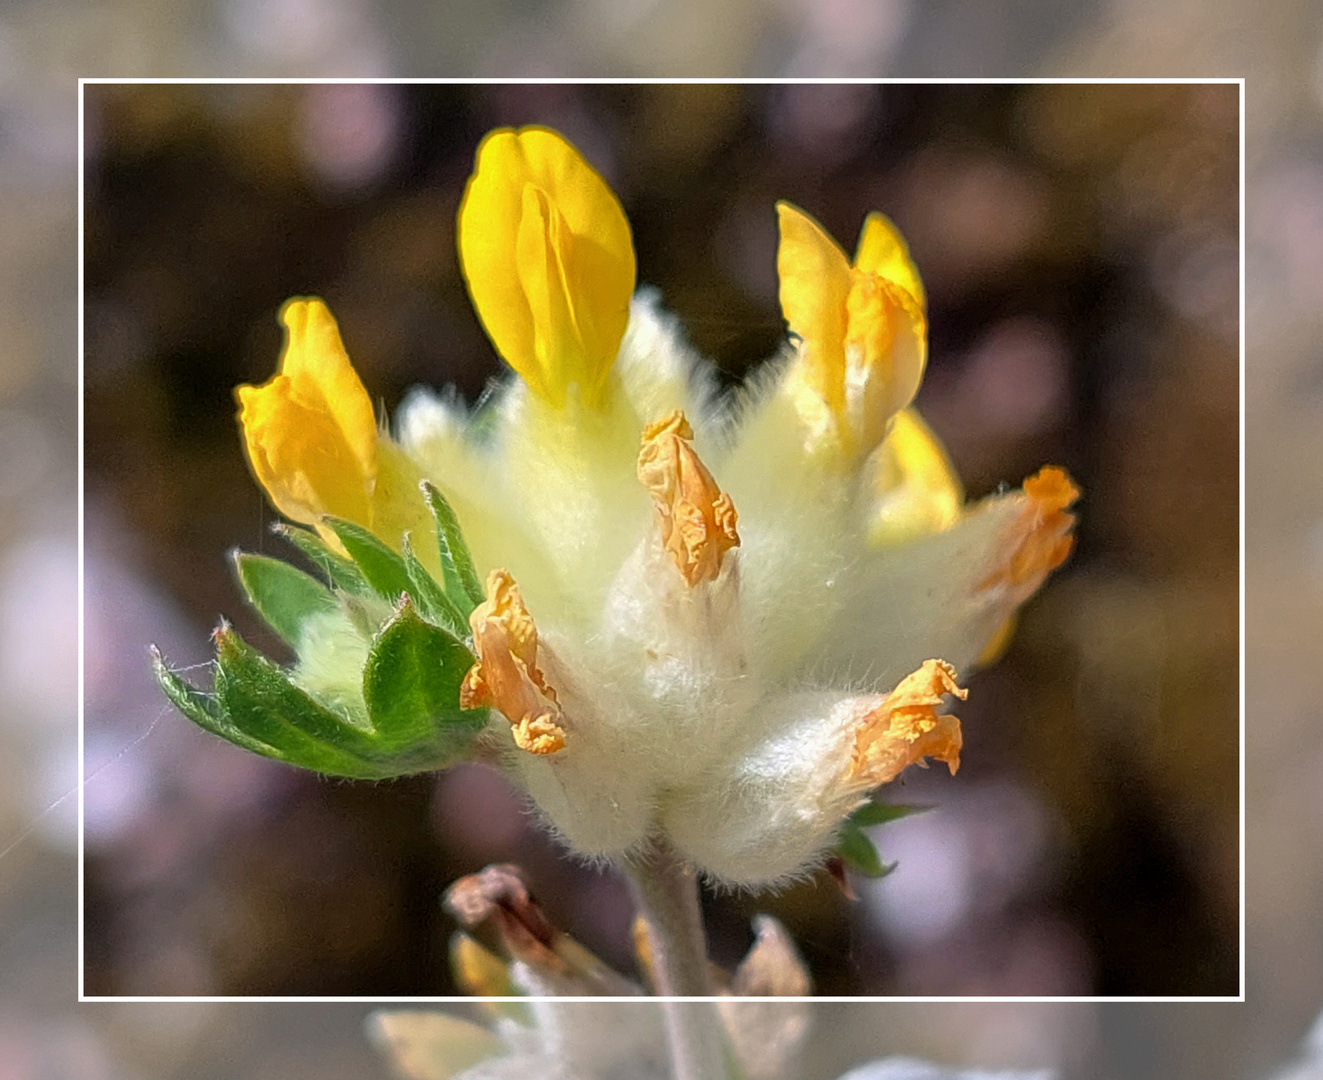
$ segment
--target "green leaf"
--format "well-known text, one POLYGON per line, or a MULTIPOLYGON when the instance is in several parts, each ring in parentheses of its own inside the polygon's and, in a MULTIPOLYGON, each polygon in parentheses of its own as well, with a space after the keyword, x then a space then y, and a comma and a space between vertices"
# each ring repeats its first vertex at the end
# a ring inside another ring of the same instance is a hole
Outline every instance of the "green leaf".
POLYGON ((437 537, 443 573, 445 591, 466 619, 475 607, 484 600, 485 593, 476 571, 453 508, 437 488, 427 481, 422 481, 421 488, 437 525, 437 537))
POLYGON ((402 538, 402 558, 411 586, 410 594, 416 601, 420 609, 429 620, 448 629, 458 638, 468 637, 469 629, 463 616, 413 552, 408 533, 402 538))
POLYGON ((393 601, 410 588, 410 580, 401 557, 368 530, 352 522, 328 516, 324 520, 340 540, 370 586, 381 595, 393 601))
POLYGON ((875 802, 869 802, 851 814, 848 819, 857 827, 866 827, 884 824, 933 809, 933 805, 894 805, 875 802))
POLYGON ((865 876, 876 878, 884 877, 895 869, 897 863, 883 864, 871 840, 850 818, 843 823, 836 850, 843 861, 865 876))
POLYGON ((279 560, 260 555, 235 551, 232 556, 240 582, 256 610, 280 637, 291 646, 297 646, 303 622, 311 615, 336 609, 337 603, 333 593, 314 578, 293 566, 279 560))
POLYGON ((241 731, 230 724, 221 711, 217 698, 193 687, 167 666, 158 650, 153 646, 151 652, 153 672, 156 681, 173 705, 187 718, 203 729, 243 748, 262 755, 280 758, 279 753, 265 743, 241 731))
POLYGON ((246 644, 228 625, 223 624, 215 635, 218 650, 217 697, 220 708, 232 726, 280 752, 282 760, 328 775, 370 779, 396 775, 401 771, 378 759, 372 735, 314 701, 307 693, 289 681, 285 673, 246 644))
POLYGON ((283 523, 278 523, 272 527, 274 532, 299 549, 306 557, 323 571, 331 584, 348 592, 361 594, 369 591, 370 587, 353 561, 334 552, 315 532, 283 523))
POLYGON ((364 669, 363 689, 372 724, 385 745, 397 749, 415 747, 440 759, 453 759, 468 749, 487 721, 487 709, 460 710, 459 687, 476 658, 453 634, 422 619, 406 595, 394 617, 378 635, 364 669))

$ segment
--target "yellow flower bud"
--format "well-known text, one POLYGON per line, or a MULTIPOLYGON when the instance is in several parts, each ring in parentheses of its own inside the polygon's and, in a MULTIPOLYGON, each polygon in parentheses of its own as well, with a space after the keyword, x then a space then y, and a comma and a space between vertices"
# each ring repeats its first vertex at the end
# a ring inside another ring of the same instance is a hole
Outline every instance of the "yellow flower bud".
POLYGON ((781 237, 777 257, 782 311, 792 333, 799 338, 798 356, 787 377, 787 387, 816 444, 827 444, 850 463, 869 453, 885 436, 889 419, 913 400, 926 364, 926 323, 922 287, 901 238, 886 218, 874 212, 865 221, 853 267, 840 247, 813 219, 787 202, 777 203, 781 237))
POLYGON ((496 349, 534 391, 558 408, 564 404, 569 387, 576 384, 584 402, 596 408, 603 403, 607 382, 627 324, 636 271, 631 232, 620 203, 600 176, 561 135, 546 129, 529 127, 492 131, 479 147, 475 171, 464 193, 458 220, 458 246, 462 268, 474 306, 496 349))
POLYGON ((378 471, 378 432, 371 401, 345 351, 335 322, 322 300, 293 298, 283 306, 279 316, 287 333, 278 373, 261 387, 239 386, 236 392, 240 405, 239 418, 250 467, 277 509, 291 520, 315 525, 326 513, 371 527, 371 502, 378 471))
POLYGON ((250 466, 277 509, 290 520, 316 526, 324 541, 342 552, 341 542, 320 520, 327 515, 345 519, 367 528, 393 548, 400 551, 403 532, 411 532, 416 554, 431 570, 439 567, 433 524, 417 488, 421 477, 416 465, 387 437, 379 433, 370 399, 343 346, 335 320, 321 299, 290 299, 279 313, 287 333, 278 373, 261 387, 241 386, 235 391, 240 403, 239 421, 250 466))

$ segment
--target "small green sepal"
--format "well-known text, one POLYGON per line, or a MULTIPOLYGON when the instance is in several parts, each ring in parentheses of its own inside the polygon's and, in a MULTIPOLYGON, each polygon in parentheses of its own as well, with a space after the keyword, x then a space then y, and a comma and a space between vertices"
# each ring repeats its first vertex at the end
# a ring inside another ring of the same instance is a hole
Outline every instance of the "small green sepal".
POLYGON ((839 833, 836 853, 849 867, 870 878, 881 878, 893 871, 897 864, 884 864, 871 840, 860 828, 847 819, 839 833))
POLYGON ((485 592, 476 572, 472 558, 453 509, 442 493, 427 480, 419 485, 436 523, 438 545, 442 566, 445 591, 466 620, 476 606, 484 600, 485 592))
POLYGON ((322 571, 331 585, 350 593, 361 594, 369 592, 371 588, 353 561, 335 552, 314 531, 280 522, 272 525, 272 531, 300 550, 309 560, 322 571))
POLYGON ((367 529, 347 520, 328 516, 322 519, 340 540, 367 582, 377 593, 393 602, 410 588, 410 581, 402 558, 367 529))
POLYGON ((266 556, 236 551, 231 555, 241 585, 256 610, 278 635, 291 646, 297 647, 302 625, 306 619, 315 614, 333 611, 337 608, 336 598, 330 590, 311 576, 289 564, 266 556))
POLYGON ((929 805, 896 805, 873 802, 868 802, 853 812, 842 824, 838 838, 836 853, 845 863, 863 875, 873 878, 883 878, 895 870, 897 863, 883 863, 871 839, 863 830, 868 827, 884 824, 931 809, 929 805))
POLYGON ((889 823, 903 818, 934 809, 932 804, 889 804, 870 801, 853 812, 848 820, 858 827, 862 828, 889 823))

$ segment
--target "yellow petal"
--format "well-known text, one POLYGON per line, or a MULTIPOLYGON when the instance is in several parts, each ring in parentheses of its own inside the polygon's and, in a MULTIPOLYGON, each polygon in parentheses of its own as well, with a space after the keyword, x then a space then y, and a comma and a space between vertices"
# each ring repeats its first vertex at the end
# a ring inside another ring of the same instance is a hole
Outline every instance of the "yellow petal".
POLYGON ((957 522, 964 504, 963 486, 943 446, 915 409, 907 408, 895 414, 891 429, 878 451, 874 465, 873 489, 875 494, 869 525, 869 541, 875 547, 893 546, 942 531, 957 522))
POLYGON ((800 356, 796 369, 806 387, 817 395, 833 416, 844 410, 846 303, 851 287, 850 264, 844 252, 816 221, 788 202, 777 202, 780 233, 777 262, 781 311, 792 333, 800 338, 800 356))
POLYGON ((894 224, 885 215, 875 211, 868 214, 860 234, 854 264, 855 268, 881 277, 901 287, 915 299, 922 311, 926 306, 925 292, 919 274, 910 257, 908 246, 894 224))
POLYGON ((371 527, 371 500, 377 473, 378 432, 370 398, 346 355, 335 321, 320 299, 293 299, 286 303, 279 315, 287 333, 279 371, 266 385, 237 387, 244 444, 253 472, 281 513, 293 520, 315 525, 323 514, 331 514, 371 527))
POLYGON ((577 385, 585 402, 599 406, 627 324, 636 271, 631 233, 622 208, 607 184, 561 135, 541 127, 493 130, 479 147, 475 171, 466 188, 459 212, 458 245, 461 264, 473 304, 496 349, 534 391, 558 407, 563 404, 570 386, 577 385))
POLYGON ((958 687, 955 669, 944 661, 933 659, 924 662, 919 669, 904 678, 882 702, 865 716, 857 731, 850 776, 863 787, 871 787, 891 781, 909 765, 920 763, 927 756, 943 761, 954 776, 959 767, 962 738, 958 719, 949 715, 938 715, 936 711, 945 694, 967 699, 968 691, 958 687))
POLYGON ((721 490, 690 444, 694 434, 682 411, 676 410, 645 428, 637 469, 639 479, 652 495, 661 531, 662 544, 690 587, 717 579, 725 552, 741 543, 736 529, 737 515, 729 496, 721 490))
POLYGON ((510 574, 502 569, 492 570, 486 584, 486 600, 471 612, 470 621, 478 660, 465 677, 460 689, 460 708, 494 707, 511 722, 516 745, 532 754, 552 754, 564 747, 563 717, 553 689, 547 684, 537 664, 538 642, 536 627, 510 574))
POLYGON ((782 310, 791 331, 801 340, 796 360, 787 377, 787 388, 810 432, 812 443, 831 445, 842 459, 852 463, 873 450, 885 435, 890 417, 909 404, 918 388, 926 362, 926 324, 922 303, 922 289, 900 239, 881 215, 870 216, 861 239, 859 266, 851 267, 843 251, 814 220, 784 201, 777 206, 781 231, 778 262, 782 310))

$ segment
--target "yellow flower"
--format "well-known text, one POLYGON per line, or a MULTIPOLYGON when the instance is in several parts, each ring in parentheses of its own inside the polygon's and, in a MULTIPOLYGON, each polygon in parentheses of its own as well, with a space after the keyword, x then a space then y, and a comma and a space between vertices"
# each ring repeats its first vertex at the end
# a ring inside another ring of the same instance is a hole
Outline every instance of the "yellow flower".
POLYGON ((516 130, 500 129, 489 134, 479 148, 476 168, 465 191, 459 214, 458 246, 462 269, 475 307, 498 352, 519 373, 532 390, 559 407, 573 385, 589 406, 600 406, 628 320, 635 279, 635 260, 629 224, 619 203, 607 184, 562 136, 545 128, 529 127, 516 130))
POLYGON ((926 364, 926 326, 923 290, 904 243, 892 224, 881 214, 871 213, 864 223, 853 267, 839 245, 810 217, 787 202, 777 203, 781 235, 777 261, 782 311, 792 333, 799 338, 798 355, 785 383, 816 444, 830 446, 843 459, 851 462, 872 451, 885 435, 890 419, 914 398, 926 364))
POLYGON ((371 402, 345 351, 334 319, 320 299, 291 299, 279 314, 287 333, 278 373, 262 386, 237 387, 244 443, 252 470, 280 512, 294 521, 316 525, 325 513, 370 526, 371 499, 378 471, 378 433, 371 402))
POLYGON ((251 469, 277 509, 292 521, 316 526, 324 539, 339 551, 343 546, 321 520, 328 515, 348 520, 369 529, 398 551, 404 531, 411 531, 419 556, 430 567, 438 566, 432 524, 417 488, 422 474, 391 440, 379 433, 370 399, 343 346, 335 320, 321 299, 289 299, 279 314, 287 335, 278 373, 261 387, 241 386, 235 391, 241 407, 238 416, 251 469))

